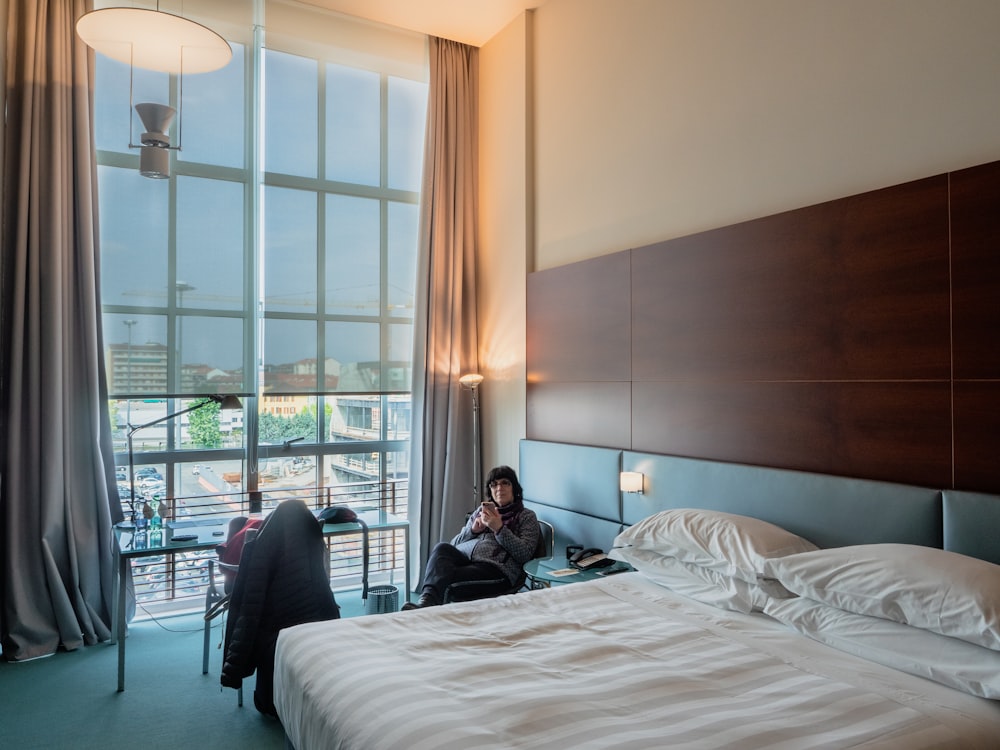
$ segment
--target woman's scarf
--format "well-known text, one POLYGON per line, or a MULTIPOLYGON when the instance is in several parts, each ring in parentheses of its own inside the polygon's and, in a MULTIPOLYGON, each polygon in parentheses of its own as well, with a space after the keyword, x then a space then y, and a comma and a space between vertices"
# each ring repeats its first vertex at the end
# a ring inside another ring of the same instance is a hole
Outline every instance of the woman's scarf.
POLYGON ((519 499, 515 499, 506 506, 499 507, 502 522, 504 527, 509 527, 516 522, 518 516, 523 508, 523 501, 519 499))

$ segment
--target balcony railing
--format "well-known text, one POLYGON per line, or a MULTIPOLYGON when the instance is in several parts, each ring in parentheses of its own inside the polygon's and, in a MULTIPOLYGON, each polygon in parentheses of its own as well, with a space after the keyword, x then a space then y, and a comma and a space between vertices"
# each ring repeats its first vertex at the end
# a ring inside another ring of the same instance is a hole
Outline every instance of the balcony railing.
MULTIPOLYGON (((132 572, 139 617, 175 610, 189 610, 201 607, 208 582, 207 560, 217 558, 215 551, 203 550, 169 555, 154 555, 133 559, 132 572)), ((356 509, 378 508, 401 518, 407 518, 408 480, 358 482, 329 487, 304 487, 268 488, 261 492, 263 512, 265 516, 281 502, 294 498, 302 500, 313 511, 332 505, 343 505, 356 509)), ((158 507, 164 521, 246 516, 250 515, 250 494, 245 491, 209 495, 167 498, 158 507)), ((403 530, 371 531, 369 541, 369 583, 402 581, 405 567, 406 535, 403 530)), ((360 533, 326 538, 331 575, 331 585, 335 591, 360 587, 363 571, 362 538, 360 533)))

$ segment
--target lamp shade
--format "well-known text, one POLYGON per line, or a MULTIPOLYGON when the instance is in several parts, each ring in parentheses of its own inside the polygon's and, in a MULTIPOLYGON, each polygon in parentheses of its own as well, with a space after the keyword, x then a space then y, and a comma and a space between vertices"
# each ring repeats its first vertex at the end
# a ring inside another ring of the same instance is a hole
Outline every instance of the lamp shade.
POLYGON ((199 23, 163 11, 134 8, 114 7, 92 11, 80 17, 76 25, 77 34, 90 47, 115 60, 136 67, 168 73, 196 73, 209 72, 224 67, 232 59, 232 49, 223 37, 199 23))
POLYGON ((141 140, 142 145, 147 146, 170 147, 170 138, 166 133, 176 113, 174 108, 164 104, 145 102, 134 106, 147 132, 143 133, 141 140))
POLYGON ((240 410, 243 408, 240 399, 236 396, 232 394, 230 394, 223 396, 216 396, 215 398, 220 399, 220 410, 240 410))
POLYGON ((459 377, 459 383, 466 388, 473 389, 477 388, 484 380, 484 376, 477 373, 470 373, 459 377))
POLYGON ((620 491, 630 493, 643 493, 644 474, 637 472, 620 472, 620 491))
POLYGON ((139 172, 141 176, 156 179, 166 179, 170 177, 170 171, 169 152, 166 148, 150 145, 141 147, 140 156, 140 163, 139 172))

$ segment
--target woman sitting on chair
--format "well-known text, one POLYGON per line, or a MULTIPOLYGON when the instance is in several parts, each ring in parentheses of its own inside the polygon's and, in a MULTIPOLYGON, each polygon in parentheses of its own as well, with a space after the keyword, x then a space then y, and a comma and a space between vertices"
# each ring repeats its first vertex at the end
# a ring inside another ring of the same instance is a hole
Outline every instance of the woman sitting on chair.
POLYGON ((464 587, 462 599, 473 599, 491 597, 508 592, 523 580, 523 564, 534 557, 539 540, 540 532, 536 514, 523 506, 523 490, 513 469, 507 466, 499 466, 489 472, 484 490, 484 502, 470 517, 464 528, 448 543, 439 543, 432 549, 425 569, 421 594, 417 603, 406 602, 401 609, 407 610, 442 604, 449 585, 464 582, 481 582, 474 586, 464 587))

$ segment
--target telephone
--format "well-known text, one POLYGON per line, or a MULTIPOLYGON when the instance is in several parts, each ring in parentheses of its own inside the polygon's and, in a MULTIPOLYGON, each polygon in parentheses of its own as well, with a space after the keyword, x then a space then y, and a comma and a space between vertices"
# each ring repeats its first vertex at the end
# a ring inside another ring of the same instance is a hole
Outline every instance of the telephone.
POLYGON ((568 560, 570 566, 584 571, 607 567, 615 564, 615 561, 607 556, 608 555, 598 548, 587 548, 574 553, 568 560))

